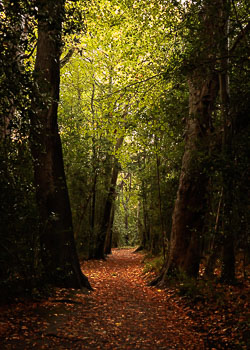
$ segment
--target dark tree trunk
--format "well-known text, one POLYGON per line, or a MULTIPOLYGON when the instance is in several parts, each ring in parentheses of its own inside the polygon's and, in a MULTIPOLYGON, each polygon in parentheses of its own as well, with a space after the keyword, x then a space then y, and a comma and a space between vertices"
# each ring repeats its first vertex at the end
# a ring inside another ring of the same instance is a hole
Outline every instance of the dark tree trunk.
POLYGON ((175 275, 183 272, 190 276, 196 277, 199 271, 200 255, 200 237, 204 223, 206 204, 206 190, 208 181, 208 177, 206 173, 204 161, 196 157, 202 156, 205 160, 208 154, 209 146, 209 124, 213 102, 217 93, 217 79, 212 76, 198 85, 190 84, 190 114, 187 122, 186 141, 185 149, 182 162, 182 167, 176 201, 172 218, 172 227, 170 243, 170 251, 162 275, 160 278, 161 284, 165 284, 168 275, 175 275), (208 103, 207 99, 212 101, 208 103))
POLYGON ((161 274, 152 284, 166 285, 168 275, 176 275, 184 273, 189 276, 196 277, 199 271, 200 255, 200 239, 202 234, 204 223, 206 204, 206 197, 208 178, 206 167, 207 160, 209 155, 212 113, 218 92, 218 79, 215 69, 216 45, 217 35, 216 20, 216 8, 220 0, 213 2, 204 2, 203 15, 200 31, 203 46, 201 52, 197 52, 196 60, 199 63, 189 76, 189 115, 186 121, 186 131, 185 148, 182 162, 182 166, 177 197, 172 218, 172 227, 170 243, 170 250, 161 274))
POLYGON ((115 211, 115 207, 116 206, 112 205, 112 209, 110 219, 110 221, 107 233, 105 245, 104 250, 105 255, 113 253, 112 252, 112 245, 113 229, 114 217, 115 211))
POLYGON ((156 154, 156 158, 157 176, 157 181, 158 197, 159 213, 160 217, 161 229, 161 235, 163 252, 164 262, 166 258, 165 243, 166 237, 165 233, 164 222, 162 212, 162 203, 161 186, 160 167, 160 158, 158 154, 156 154))
POLYGON ((41 251, 44 268, 49 281, 57 285, 73 288, 85 287, 91 289, 88 279, 82 274, 75 246, 73 233, 72 218, 65 176, 61 143, 57 121, 57 113, 59 96, 60 74, 61 31, 64 12, 64 0, 55 1, 41 0, 37 2, 38 8, 38 34, 37 53, 35 67, 35 82, 37 89, 37 95, 34 101, 34 111, 32 118, 31 148, 34 161, 34 173, 38 207, 41 221, 40 230, 41 251))
POLYGON ((149 250, 149 249, 151 242, 151 236, 150 223, 148 209, 148 204, 147 191, 146 186, 144 181, 142 181, 142 214, 143 218, 141 228, 141 244, 143 248, 144 249, 149 250))
POLYGON ((206 204, 206 193, 208 181, 208 176, 206 172, 206 166, 205 162, 209 153, 210 142, 209 141, 212 108, 217 94, 217 81, 216 76, 210 75, 205 81, 198 78, 197 82, 195 75, 189 85, 190 96, 189 117, 187 124, 186 143, 185 150, 182 162, 182 168, 176 202, 173 214, 171 241, 168 264, 168 269, 172 270, 183 271, 188 275, 196 277, 198 273, 200 260, 200 237, 204 223, 206 204))
MULTIPOLYGON (((124 237, 125 241, 125 245, 128 245, 129 240, 128 231, 129 226, 128 221, 128 214, 129 216, 128 209, 128 204, 129 198, 125 198, 124 200, 124 196, 122 193, 122 203, 124 211, 124 221, 125 235, 124 237)), ((130 178, 132 177, 129 174, 130 178)))
POLYGON ((113 201, 115 194, 115 190, 116 182, 118 174, 118 168, 114 167, 111 183, 110 188, 107 199, 105 204, 104 211, 103 219, 100 231, 100 233, 98 236, 96 246, 96 250, 94 258, 99 259, 103 259, 105 258, 104 253, 104 249, 106 237, 108 230, 110 221, 110 217, 112 209, 113 201))
POLYGON ((91 213, 91 229, 94 236, 95 228, 95 220, 96 204, 96 191, 97 179, 97 175, 95 172, 93 187, 92 196, 91 213))
MULTIPOLYGON (((104 254, 104 250, 106 238, 110 226, 110 222, 111 217, 112 207, 114 203, 115 197, 116 184, 119 171, 119 163, 117 159, 115 159, 113 168, 112 175, 109 192, 107 198, 104 209, 103 219, 102 222, 100 232, 97 239, 95 255, 94 258, 99 259, 103 259, 105 258, 104 254)), ((123 141, 123 137, 122 137, 117 140, 116 149, 117 151, 121 146, 123 141)))

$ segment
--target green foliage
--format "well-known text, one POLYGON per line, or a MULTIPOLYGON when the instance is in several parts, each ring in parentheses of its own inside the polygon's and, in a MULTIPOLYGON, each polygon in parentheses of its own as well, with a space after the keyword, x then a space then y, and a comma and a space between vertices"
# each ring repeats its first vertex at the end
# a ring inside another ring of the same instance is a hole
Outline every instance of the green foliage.
POLYGON ((9 142, 1 143, 0 153, 1 163, 0 172, 0 186, 1 190, 0 195, 0 209, 1 213, 0 218, 0 242, 0 271, 1 281, 0 288, 2 296, 7 298, 18 294, 17 289, 20 293, 29 290, 30 292, 41 272, 39 264, 40 264, 38 227, 38 218, 36 210, 35 192, 32 183, 32 165, 26 142, 22 143, 13 141, 9 142), (19 283, 19 289, 16 288, 19 283))
POLYGON ((32 289, 34 282, 41 273, 39 253, 38 222, 35 194, 33 183, 33 166, 28 143, 30 128, 30 112, 33 87, 31 70, 33 65, 31 56, 34 48, 34 15, 36 11, 33 4, 28 1, 18 1, 14 4, 10 1, 0 2, 0 115, 0 228, 0 277, 1 281, 0 286, 2 298, 11 298, 32 289))
POLYGON ((194 299, 201 295, 201 291, 199 287, 199 285, 196 279, 189 277, 184 274, 178 276, 178 284, 179 294, 190 298, 194 298, 194 299))
POLYGON ((214 281, 209 279, 201 279, 197 280, 189 277, 183 274, 178 276, 178 280, 173 281, 178 290, 179 295, 183 296, 189 299, 191 303, 206 303, 211 302, 220 307, 225 306, 227 302, 226 298, 227 298, 226 294, 228 291, 220 285, 214 281))
POLYGON ((139 244, 138 225, 137 219, 138 211, 137 207, 138 203, 137 193, 136 189, 131 187, 136 180, 130 177, 131 185, 127 182, 126 184, 126 175, 121 174, 118 180, 119 191, 115 209, 115 214, 113 226, 113 239, 114 245, 119 247, 126 246, 135 246, 139 244), (125 181, 125 183, 122 182, 125 181))
POLYGON ((91 4, 90 11, 85 14, 86 34, 74 40, 75 53, 63 70, 62 74, 60 119, 65 161, 76 234, 79 247, 85 251, 84 245, 91 248, 96 237, 101 218, 101 212, 99 208, 103 206, 108 188, 115 142, 120 136, 124 137, 123 145, 114 152, 124 172, 133 172, 133 178, 141 197, 130 202, 127 215, 120 197, 117 200, 113 234, 116 238, 114 244, 135 244, 138 240, 138 220, 136 209, 140 203, 139 215, 143 217, 142 210, 146 210, 151 222, 151 237, 148 243, 149 249, 159 252, 162 248, 161 215, 167 237, 170 232, 171 214, 178 177, 178 169, 182 152, 183 115, 187 112, 187 87, 182 80, 178 79, 178 90, 170 75, 162 74, 167 65, 166 56, 169 63, 167 69, 171 72, 173 42, 177 51, 180 43, 175 37, 178 9, 175 5, 156 2, 135 3, 130 7, 127 2, 98 1, 91 4), (161 177, 162 216, 159 212, 159 197, 156 178, 155 158, 157 154, 161 158, 160 179, 161 177), (141 206, 146 190, 152 207, 141 206), (145 156, 147 165, 142 172, 142 164, 145 156), (144 190, 140 189, 142 182, 149 184, 144 186, 144 190), (125 215, 129 222, 125 225, 125 215))
POLYGON ((144 262, 144 266, 143 273, 146 274, 149 272, 152 272, 156 274, 157 275, 159 275, 163 266, 164 262, 164 258, 161 254, 161 256, 153 257, 153 258, 147 255, 145 258, 144 262))

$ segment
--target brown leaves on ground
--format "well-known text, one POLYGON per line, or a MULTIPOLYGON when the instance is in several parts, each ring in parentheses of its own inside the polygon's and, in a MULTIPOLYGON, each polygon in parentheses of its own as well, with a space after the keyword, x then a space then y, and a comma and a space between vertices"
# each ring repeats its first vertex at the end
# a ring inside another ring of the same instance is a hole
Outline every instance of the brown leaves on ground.
POLYGON ((191 349, 217 349, 214 345, 210 347, 206 340, 210 330, 202 325, 212 321, 208 317, 206 321, 200 317, 199 308, 195 311, 185 304, 183 298, 177 296, 174 290, 159 290, 153 287, 148 287, 142 274, 143 267, 141 263, 142 255, 138 253, 134 254, 132 250, 124 249, 120 250, 114 250, 112 255, 108 257, 106 261, 88 261, 83 264, 83 271, 88 277, 95 292, 88 293, 79 291, 58 289, 57 295, 44 301, 19 303, 0 307, 0 349, 7 349, 102 349, 191 349))
POLYGON ((238 284, 234 286, 227 286, 222 284, 210 282, 206 284, 206 288, 200 296, 198 295, 193 298, 183 298, 183 306, 190 316, 196 320, 198 325, 197 331, 203 332, 204 340, 206 349, 231 349, 229 350, 240 349, 246 350, 250 348, 249 315, 249 285, 247 282, 238 284))

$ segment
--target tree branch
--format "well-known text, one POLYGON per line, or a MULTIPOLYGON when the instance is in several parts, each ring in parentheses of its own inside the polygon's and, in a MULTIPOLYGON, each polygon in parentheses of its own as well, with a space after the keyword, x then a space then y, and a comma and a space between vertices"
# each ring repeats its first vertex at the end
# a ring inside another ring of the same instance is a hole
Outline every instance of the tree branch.
POLYGON ((164 75, 165 73, 166 75, 166 72, 162 72, 160 73, 140 81, 132 83, 123 87, 122 88, 115 91, 111 93, 106 95, 104 98, 99 99, 97 100, 102 100, 120 92, 125 91, 129 88, 134 86, 139 85, 146 82, 159 77, 164 75))
POLYGON ((68 63, 73 54, 75 50, 75 48, 71 48, 65 56, 60 61, 60 68, 61 68, 68 63))
POLYGON ((250 22, 249 21, 245 28, 244 29, 241 25, 241 31, 238 36, 235 40, 230 50, 229 51, 229 55, 231 55, 237 47, 238 45, 241 41, 241 40, 246 38, 246 34, 249 32, 250 28, 250 22))

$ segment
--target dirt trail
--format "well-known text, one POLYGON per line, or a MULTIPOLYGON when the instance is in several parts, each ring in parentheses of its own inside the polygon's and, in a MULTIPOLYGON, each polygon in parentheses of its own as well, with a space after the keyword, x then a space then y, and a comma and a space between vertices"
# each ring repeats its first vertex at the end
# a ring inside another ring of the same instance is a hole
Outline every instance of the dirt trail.
POLYGON ((106 261, 89 261, 84 263, 83 269, 95 291, 89 294, 71 291, 71 295, 66 296, 60 290, 57 297, 41 303, 15 306, 11 309, 1 310, 0 323, 0 349, 7 349, 89 349, 109 349, 113 350, 128 349, 200 349, 204 349, 202 337, 195 330, 195 325, 176 298, 171 298, 168 292, 147 286, 142 276, 141 254, 128 249, 113 251, 106 261), (9 318, 6 323, 7 314, 9 318))

